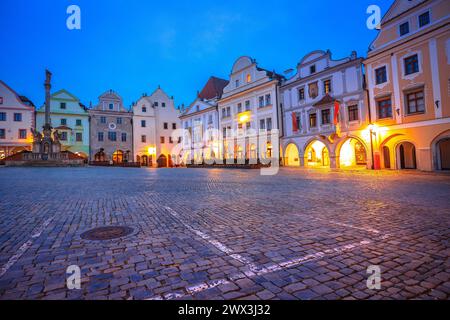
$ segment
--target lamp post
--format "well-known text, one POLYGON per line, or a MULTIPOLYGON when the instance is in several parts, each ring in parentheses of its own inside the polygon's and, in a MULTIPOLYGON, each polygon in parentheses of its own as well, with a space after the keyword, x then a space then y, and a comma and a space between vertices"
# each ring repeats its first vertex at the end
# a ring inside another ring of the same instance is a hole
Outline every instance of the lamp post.
POLYGON ((373 145, 373 136, 376 136, 375 125, 371 123, 372 124, 369 124, 370 143, 371 153, 371 169, 374 170, 375 168, 375 161, 373 145))

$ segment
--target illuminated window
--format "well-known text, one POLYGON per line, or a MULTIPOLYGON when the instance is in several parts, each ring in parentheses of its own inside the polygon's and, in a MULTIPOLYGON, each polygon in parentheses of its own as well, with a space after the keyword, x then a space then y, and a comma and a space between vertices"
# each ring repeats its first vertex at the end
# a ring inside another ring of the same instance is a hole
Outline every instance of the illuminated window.
POLYGON ((317 125, 317 117, 316 113, 313 113, 309 115, 309 120, 310 128, 315 128, 317 125))
POLYGON ((324 93, 327 94, 331 92, 331 81, 329 78, 327 81, 326 79, 323 83, 324 89, 324 93))
POLYGON ((251 75, 249 74, 248 73, 246 79, 248 84, 249 83, 251 82, 251 75))

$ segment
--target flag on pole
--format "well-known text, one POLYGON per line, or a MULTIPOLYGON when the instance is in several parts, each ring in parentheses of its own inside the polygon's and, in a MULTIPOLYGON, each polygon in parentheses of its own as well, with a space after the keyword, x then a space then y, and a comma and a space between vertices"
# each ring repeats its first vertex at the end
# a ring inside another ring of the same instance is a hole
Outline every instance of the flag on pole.
POLYGON ((340 104, 339 101, 335 100, 334 105, 334 125, 337 125, 339 121, 340 104))

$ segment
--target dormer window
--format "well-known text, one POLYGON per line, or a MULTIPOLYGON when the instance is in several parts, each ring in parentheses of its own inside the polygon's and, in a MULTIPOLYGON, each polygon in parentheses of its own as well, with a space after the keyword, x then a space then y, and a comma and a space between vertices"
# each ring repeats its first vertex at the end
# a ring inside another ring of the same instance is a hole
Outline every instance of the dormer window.
POLYGON ((147 109, 145 105, 143 106, 142 107, 142 112, 145 112, 143 113, 147 112, 147 109))
POLYGON ((240 83, 238 78, 236 81, 235 79, 235 86, 236 88, 239 87, 240 83))
POLYGON ((196 112, 199 112, 200 110, 200 108, 197 104, 196 108, 196 112))
POLYGON ((112 104, 111 102, 109 105, 109 110, 113 110, 114 106, 113 102, 112 104))
POLYGON ((310 74, 314 74, 316 71, 316 65, 311 65, 310 68, 310 74))
POLYGON ((61 102, 60 105, 60 109, 66 109, 66 103, 65 102, 61 102))
POLYGON ((418 18, 419 22, 419 27, 422 27, 429 24, 430 22, 430 16, 429 11, 428 11, 424 13, 420 15, 419 16, 418 18))
POLYGON ((250 83, 251 81, 251 75, 249 74, 248 73, 246 79, 247 83, 250 83))
POLYGON ((402 23, 399 27, 399 32, 400 36, 401 36, 405 35, 409 33, 409 22, 404 22, 406 23, 402 23))

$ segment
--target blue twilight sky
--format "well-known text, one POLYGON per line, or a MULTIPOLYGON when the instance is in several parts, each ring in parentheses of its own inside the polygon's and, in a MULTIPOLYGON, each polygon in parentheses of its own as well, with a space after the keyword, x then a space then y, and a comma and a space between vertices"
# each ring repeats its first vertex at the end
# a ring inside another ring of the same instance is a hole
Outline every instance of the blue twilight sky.
POLYGON ((335 59, 349 55, 353 49, 364 56, 377 31, 366 28, 366 8, 373 3, 379 5, 383 15, 394 0, 349 0, 335 1, 327 0, 223 1, 203 0, 199 1, 105 0, 0 0, 0 78, 19 93, 27 96, 39 107, 44 101, 43 81, 45 67, 53 72, 53 91, 64 88, 80 98, 83 104, 97 103, 97 97, 106 90, 113 89, 122 96, 127 107, 145 92, 149 94, 159 85, 170 95, 175 96, 175 105, 190 104, 209 76, 213 75, 227 79, 235 60, 242 55, 248 55, 256 59, 261 67, 281 73, 290 68, 294 68, 299 60, 310 51, 318 49, 330 49, 335 59), (66 9, 71 3, 81 7, 81 30, 68 30, 66 26, 66 9))

